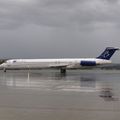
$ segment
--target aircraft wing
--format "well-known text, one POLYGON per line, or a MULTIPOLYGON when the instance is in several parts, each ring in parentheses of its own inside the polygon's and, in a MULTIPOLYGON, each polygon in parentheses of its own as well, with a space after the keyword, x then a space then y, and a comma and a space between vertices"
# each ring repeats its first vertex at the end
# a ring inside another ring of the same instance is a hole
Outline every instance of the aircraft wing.
POLYGON ((51 68, 65 68, 69 65, 67 64, 52 64, 48 66, 51 68))

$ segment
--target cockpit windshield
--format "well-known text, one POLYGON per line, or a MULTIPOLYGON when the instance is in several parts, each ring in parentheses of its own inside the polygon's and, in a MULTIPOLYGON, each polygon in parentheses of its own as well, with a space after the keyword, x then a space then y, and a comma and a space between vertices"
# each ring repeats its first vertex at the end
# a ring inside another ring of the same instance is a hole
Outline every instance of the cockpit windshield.
POLYGON ((5 61, 5 63, 16 63, 18 61, 14 60, 9 60, 5 61))

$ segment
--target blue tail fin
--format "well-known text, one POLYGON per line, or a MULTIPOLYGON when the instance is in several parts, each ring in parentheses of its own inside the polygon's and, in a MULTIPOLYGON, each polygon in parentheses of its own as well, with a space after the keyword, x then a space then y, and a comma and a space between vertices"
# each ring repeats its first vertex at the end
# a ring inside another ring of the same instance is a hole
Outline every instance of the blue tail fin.
POLYGON ((98 57, 96 58, 101 59, 109 60, 115 52, 117 50, 119 50, 119 48, 107 47, 103 53, 98 57))

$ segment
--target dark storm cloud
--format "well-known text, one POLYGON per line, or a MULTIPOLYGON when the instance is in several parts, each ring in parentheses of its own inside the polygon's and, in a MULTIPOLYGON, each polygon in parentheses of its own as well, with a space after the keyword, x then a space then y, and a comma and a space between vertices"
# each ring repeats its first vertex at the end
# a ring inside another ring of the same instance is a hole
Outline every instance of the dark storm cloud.
POLYGON ((32 24, 43 25, 53 27, 70 27, 80 26, 85 27, 90 25, 93 26, 97 24, 99 25, 100 24, 101 26, 101 22, 104 23, 119 24, 119 22, 120 16, 119 18, 120 10, 120 4, 119 0, 16 0, 18 1, 12 0, 0 0, 0 27, 1 29, 5 28, 5 29, 9 28, 13 28, 18 27, 25 24, 32 24), (115 4, 110 4, 113 3, 115 4))
POLYGON ((119 42, 120 36, 119 32, 120 26, 120 0, 0 0, 0 56, 9 58, 13 57, 18 58, 44 58, 49 57, 47 58, 56 57, 89 57, 94 56, 98 54, 100 50, 102 50, 107 46, 115 46, 120 47, 119 42))

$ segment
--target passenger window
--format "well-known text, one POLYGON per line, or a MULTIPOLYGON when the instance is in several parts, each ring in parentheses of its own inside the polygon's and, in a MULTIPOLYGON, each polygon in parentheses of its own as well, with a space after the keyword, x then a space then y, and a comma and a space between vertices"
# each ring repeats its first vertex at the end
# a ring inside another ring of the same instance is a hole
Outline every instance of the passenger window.
POLYGON ((14 59, 13 63, 17 62, 15 61, 14 59))

